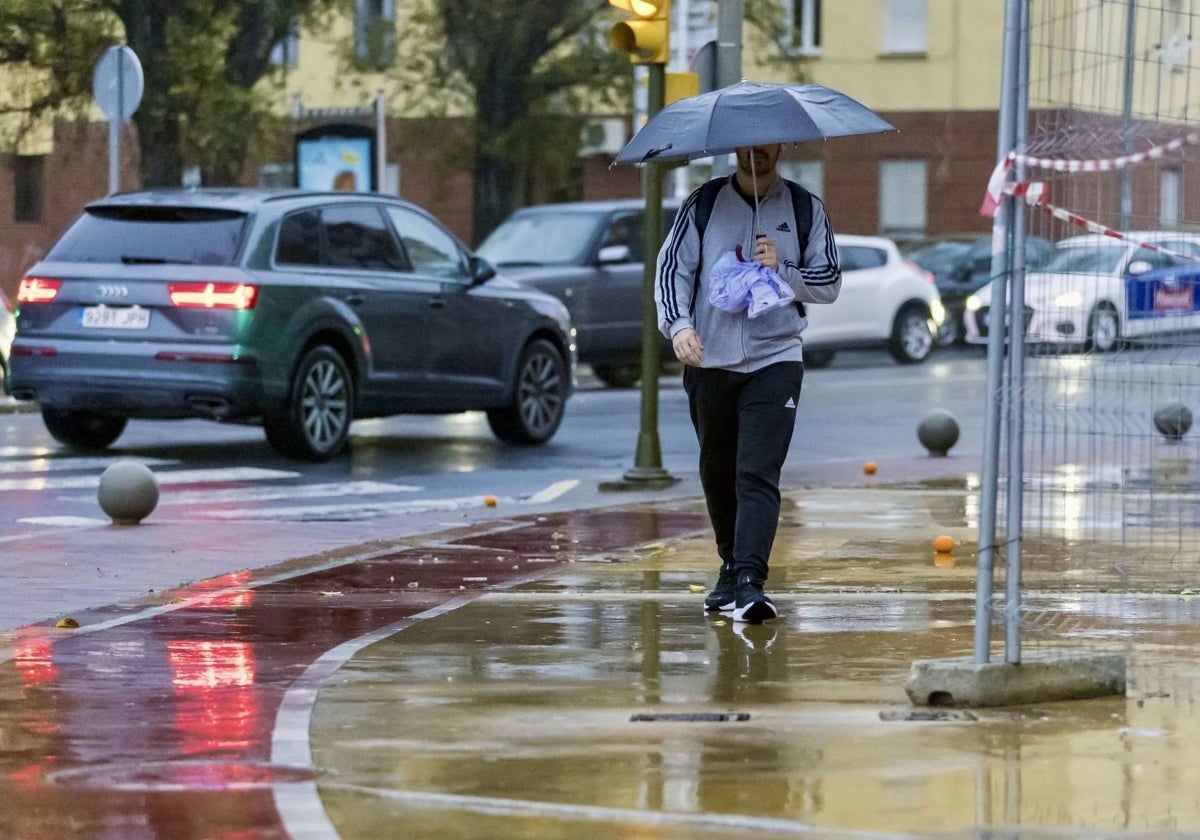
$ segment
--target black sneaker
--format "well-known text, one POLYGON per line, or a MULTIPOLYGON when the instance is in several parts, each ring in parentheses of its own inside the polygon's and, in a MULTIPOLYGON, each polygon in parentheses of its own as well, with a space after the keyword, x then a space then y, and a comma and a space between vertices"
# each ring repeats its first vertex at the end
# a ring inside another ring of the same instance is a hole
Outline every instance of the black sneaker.
POLYGON ((738 581, 735 591, 735 605, 733 611, 733 618, 735 622, 758 624, 777 617, 778 613, 772 601, 763 591, 763 581, 754 579, 749 574, 743 574, 738 581))
POLYGON ((708 611, 729 611, 735 608, 735 589, 737 581, 736 574, 731 564, 722 564, 716 585, 704 600, 704 609, 708 611))

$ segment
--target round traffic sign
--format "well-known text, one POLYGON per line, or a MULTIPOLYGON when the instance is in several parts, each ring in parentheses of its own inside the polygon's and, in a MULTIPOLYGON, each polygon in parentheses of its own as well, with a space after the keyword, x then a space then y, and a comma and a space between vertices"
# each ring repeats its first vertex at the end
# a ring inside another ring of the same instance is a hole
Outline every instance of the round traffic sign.
POLYGON ((142 67, 136 53, 127 46, 115 46, 107 49, 95 66, 93 80, 93 94, 98 106, 109 121, 126 121, 136 111, 144 92, 144 79, 142 67))

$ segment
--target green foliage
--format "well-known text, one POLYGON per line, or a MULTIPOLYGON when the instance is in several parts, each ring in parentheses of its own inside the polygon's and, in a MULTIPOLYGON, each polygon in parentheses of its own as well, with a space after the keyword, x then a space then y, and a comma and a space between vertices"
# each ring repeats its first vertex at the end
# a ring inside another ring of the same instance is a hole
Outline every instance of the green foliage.
POLYGON ((103 50, 114 42, 117 22, 100 0, 3 0, 0 4, 0 66, 5 90, 0 95, 0 114, 27 116, 30 123, 48 112, 66 114, 83 112, 90 103, 92 71, 103 50))
POLYGON ((42 113, 83 113, 91 103, 91 81, 95 63, 107 47, 124 42, 136 51, 146 73, 146 90, 134 119, 139 129, 143 178, 148 185, 178 184, 184 162, 201 166, 207 183, 228 183, 237 178, 248 144, 255 142, 268 116, 268 103, 258 82, 271 77, 270 50, 286 36, 294 20, 309 21, 344 5, 347 0, 175 0, 169 4, 151 0, 0 0, 0 73, 4 73, 6 95, 0 95, 0 115, 6 110, 33 119, 42 113))
POLYGON ((443 155, 460 161, 470 153, 474 160, 476 238, 481 238, 517 204, 528 201, 538 186, 558 196, 577 176, 581 115, 628 111, 629 63, 606 48, 605 33, 612 20, 607 2, 592 0, 412 0, 399 27, 398 54, 405 57, 392 72, 400 111, 436 115, 466 114, 474 117, 475 129, 468 148, 437 145, 443 155))
POLYGON ((791 32, 783 5, 777 0, 744 0, 744 10, 745 30, 742 37, 747 49, 757 50, 760 56, 767 57, 772 64, 779 68, 787 81, 802 82, 807 81, 806 58, 789 49, 791 32))

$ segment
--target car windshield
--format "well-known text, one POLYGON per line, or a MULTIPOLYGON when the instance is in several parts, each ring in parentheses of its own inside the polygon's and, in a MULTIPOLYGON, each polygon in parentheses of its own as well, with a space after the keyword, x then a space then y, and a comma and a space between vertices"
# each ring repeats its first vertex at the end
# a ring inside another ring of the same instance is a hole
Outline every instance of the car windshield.
POLYGON ((68 262, 148 263, 232 265, 238 253, 246 218, 244 212, 188 207, 104 206, 88 209, 64 234, 47 255, 46 260, 68 262))
POLYGON ((1099 273, 1108 274, 1115 273, 1127 249, 1124 245, 1101 243, 1093 245, 1078 245, 1062 247, 1056 250, 1053 257, 1041 270, 1047 273, 1085 273, 1094 274, 1099 273))
POLYGON ((599 213, 569 212, 539 212, 514 215, 493 231, 476 250, 478 254, 496 267, 528 265, 554 265, 580 263, 604 214, 599 213))
POLYGON ((960 261, 962 256, 968 252, 972 246, 968 243, 955 241, 942 241, 926 245, 910 252, 908 258, 924 269, 938 274, 950 272, 960 261))

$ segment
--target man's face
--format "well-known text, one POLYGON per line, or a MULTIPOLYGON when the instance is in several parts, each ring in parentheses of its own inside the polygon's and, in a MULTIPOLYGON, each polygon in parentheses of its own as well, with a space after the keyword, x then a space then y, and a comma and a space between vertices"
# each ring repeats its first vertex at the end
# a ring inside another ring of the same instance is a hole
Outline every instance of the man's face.
POLYGON ((740 147, 736 149, 736 154, 739 168, 749 174, 763 175, 773 172, 782 148, 782 144, 770 144, 750 147, 740 147))

